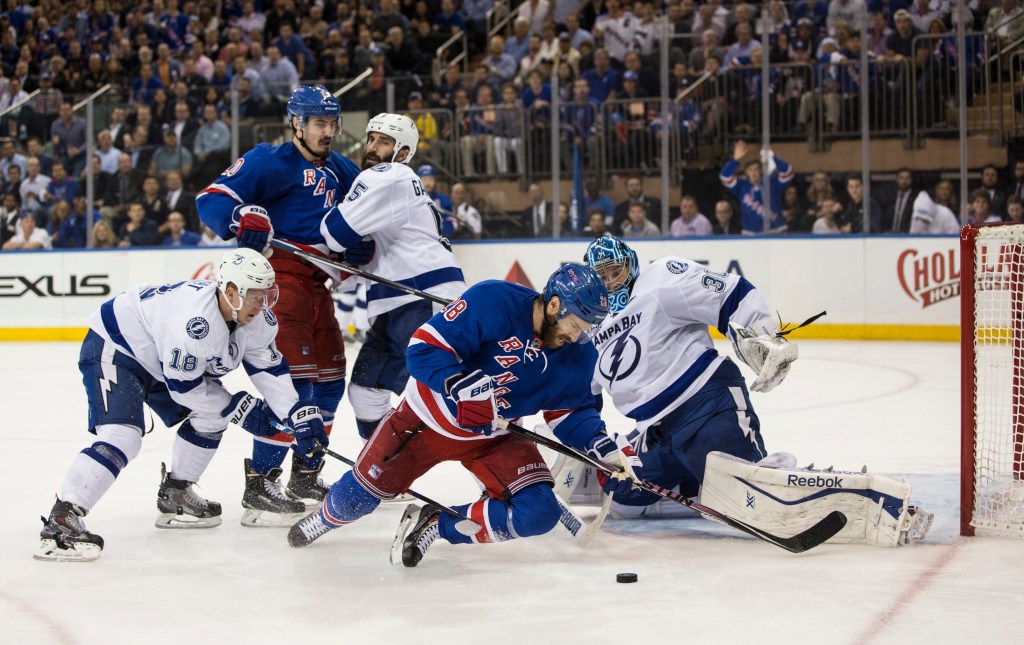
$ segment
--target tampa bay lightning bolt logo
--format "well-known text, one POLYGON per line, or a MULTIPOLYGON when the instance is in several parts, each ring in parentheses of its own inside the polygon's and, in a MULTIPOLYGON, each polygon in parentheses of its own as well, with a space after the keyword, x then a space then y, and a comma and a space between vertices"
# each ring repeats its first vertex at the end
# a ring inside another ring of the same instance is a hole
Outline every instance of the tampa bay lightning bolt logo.
POLYGON ((705 273, 702 277, 701 283, 704 288, 720 293, 725 290, 726 284, 724 280, 715 276, 710 273, 705 273))
POLYGON ((263 311, 266 322, 271 326, 276 326, 278 323, 276 317, 272 311, 268 309, 264 309, 263 311))
POLYGON ((386 162, 381 163, 376 165, 371 168, 372 171, 377 172, 386 172, 391 168, 391 164, 386 162))
POLYGON ((233 360, 236 359, 238 351, 237 345, 234 341, 230 341, 228 347, 228 351, 230 356, 233 360))
POLYGON ((620 336, 604 347, 599 358, 598 369, 603 377, 609 382, 609 389, 613 386, 614 382, 627 379, 638 366, 642 353, 642 349, 638 339, 628 333, 620 336))
POLYGON ((186 328, 187 334, 194 339, 202 339, 208 335, 210 328, 209 324, 205 318, 199 317, 194 317, 188 321, 186 328))
POLYGON ((674 274, 681 274, 685 272, 688 267, 688 263, 671 260, 667 262, 666 266, 669 271, 674 274))

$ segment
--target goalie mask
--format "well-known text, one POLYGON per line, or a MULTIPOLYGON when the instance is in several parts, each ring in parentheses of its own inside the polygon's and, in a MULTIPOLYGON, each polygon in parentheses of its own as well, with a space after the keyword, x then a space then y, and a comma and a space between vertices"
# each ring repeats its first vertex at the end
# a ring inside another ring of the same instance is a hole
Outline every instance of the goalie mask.
POLYGON ((636 253, 622 240, 608 233, 590 243, 586 251, 584 258, 587 265, 600 276, 608 292, 611 310, 616 313, 622 311, 628 302, 631 291, 639 273, 639 265, 636 253))

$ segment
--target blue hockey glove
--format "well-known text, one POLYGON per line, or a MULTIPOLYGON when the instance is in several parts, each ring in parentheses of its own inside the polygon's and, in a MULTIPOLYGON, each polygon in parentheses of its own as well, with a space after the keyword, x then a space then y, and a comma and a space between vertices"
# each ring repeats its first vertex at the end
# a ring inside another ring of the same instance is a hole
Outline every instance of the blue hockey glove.
POLYGON ((493 422, 497 415, 494 393, 494 384, 491 378, 479 369, 469 373, 461 372, 446 380, 447 395, 456 403, 457 415, 457 423, 464 429, 489 436, 493 430, 493 422))
POLYGON ((274 232, 267 211, 261 207, 250 204, 236 206, 232 213, 232 223, 229 228, 234 232, 239 247, 253 249, 265 255, 270 248, 270 241, 273 237, 274 232))
POLYGON ((328 446, 329 442, 321 415, 318 407, 308 402, 299 401, 291 410, 289 414, 288 423, 295 440, 293 447, 303 458, 307 466, 314 468, 318 467, 323 456, 322 448, 328 446))
POLYGON ((629 493, 639 482, 643 481, 642 462, 624 435, 616 435, 614 439, 604 434, 598 434, 588 445, 586 450, 587 454, 610 465, 618 465, 622 467, 622 471, 608 475, 598 472, 598 480, 605 492, 609 494, 617 493, 629 493))
POLYGON ((360 266, 368 264, 372 259, 375 253, 375 241, 369 237, 364 237, 359 243, 345 250, 345 261, 354 266, 360 266))
POLYGON ((257 398, 246 392, 242 391, 234 394, 230 402, 221 413, 222 417, 240 426, 246 431, 256 436, 265 437, 272 436, 283 430, 288 430, 277 418, 263 399, 257 398))

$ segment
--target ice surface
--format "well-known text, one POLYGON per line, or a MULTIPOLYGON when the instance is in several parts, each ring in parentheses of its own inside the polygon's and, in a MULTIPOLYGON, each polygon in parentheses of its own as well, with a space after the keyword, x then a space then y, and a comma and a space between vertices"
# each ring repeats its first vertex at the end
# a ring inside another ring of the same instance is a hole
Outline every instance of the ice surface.
MULTIPOLYGON (((0 344, 0 399, 10 414, 1 428, 4 449, 0 454, 5 519, 0 530, 0 643, 340 643, 784 643, 1021 643, 1024 636, 1024 541, 958 538, 959 349, 955 344, 805 341, 787 382, 768 395, 752 394, 769 450, 793 451, 801 463, 902 475, 915 486, 914 501, 937 516, 926 544, 897 549, 827 545, 798 556, 699 519, 660 521, 610 521, 586 550, 573 546, 560 527, 544 537, 495 545, 434 545, 417 569, 391 568, 387 553, 402 506, 390 505, 300 551, 286 546, 286 529, 241 528, 242 462, 251 444, 241 428, 231 428, 201 484, 200 494, 224 504, 224 525, 210 530, 176 531, 154 529, 160 462, 169 460, 172 433, 157 423, 138 457, 86 520, 108 543, 100 559, 90 564, 33 561, 40 523, 73 456, 89 443, 76 344, 0 344), (616 584, 616 572, 638 572, 637 584, 616 584)), ((452 505, 473 500, 478 488, 458 465, 445 464, 422 478, 415 489, 452 505)), ((352 458, 359 450, 348 403, 343 403, 331 447, 352 458)), ((346 467, 331 459, 324 474, 333 481, 346 467)), ((247 387, 244 374, 227 378, 229 389, 247 387)), ((612 428, 627 429, 624 419, 608 417, 612 428)))

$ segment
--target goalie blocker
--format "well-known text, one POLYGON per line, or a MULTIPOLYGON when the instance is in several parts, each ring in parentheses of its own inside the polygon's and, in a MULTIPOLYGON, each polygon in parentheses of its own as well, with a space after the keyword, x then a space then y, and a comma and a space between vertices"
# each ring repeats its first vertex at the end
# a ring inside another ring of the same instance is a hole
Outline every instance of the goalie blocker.
POLYGON ((765 467, 719 452, 710 452, 707 457, 705 474, 700 499, 702 504, 763 530, 784 535, 795 534, 810 526, 831 511, 840 510, 848 519, 846 526, 827 542, 894 546, 907 545, 925 539, 934 515, 909 504, 910 484, 889 477, 861 472, 765 467))

